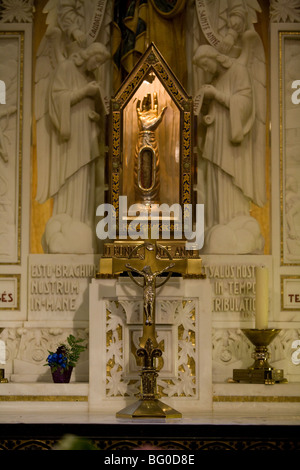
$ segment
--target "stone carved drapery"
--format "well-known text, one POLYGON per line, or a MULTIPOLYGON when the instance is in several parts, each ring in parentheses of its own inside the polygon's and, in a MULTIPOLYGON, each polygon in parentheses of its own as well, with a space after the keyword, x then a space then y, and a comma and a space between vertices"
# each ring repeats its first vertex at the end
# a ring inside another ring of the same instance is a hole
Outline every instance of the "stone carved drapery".
MULTIPOLYGON (((224 25, 213 28, 209 23, 209 14, 205 24, 210 33, 215 32, 210 45, 201 45, 197 48, 194 58, 194 64, 202 69, 203 74, 198 93, 202 96, 203 104, 200 111, 203 123, 199 129, 202 136, 201 151, 204 175, 206 216, 208 233, 206 243, 207 252, 231 253, 256 253, 263 252, 263 242, 260 232, 260 227, 250 215, 250 201, 263 208, 266 202, 266 179, 265 166, 266 132, 266 70, 263 46, 260 38, 253 28, 250 8, 242 2, 228 2, 226 11, 216 19, 224 25), (238 244, 238 231, 243 231, 244 247, 238 244)), ((200 19, 209 9, 197 4, 200 19)))
POLYGON ((77 252, 72 245, 72 234, 69 239, 65 232, 74 233, 77 229, 77 235, 82 238, 83 252, 92 252, 96 249, 93 242, 94 236, 95 199, 96 187, 96 161, 101 155, 100 141, 104 139, 100 131, 101 113, 105 112, 104 89, 99 81, 101 66, 109 59, 109 54, 104 45, 95 38, 90 38, 89 29, 94 22, 96 14, 99 13, 97 24, 100 32, 105 14, 105 3, 100 16, 98 9, 99 3, 86 3, 79 6, 74 2, 61 0, 55 4, 47 3, 45 10, 48 14, 48 28, 41 42, 38 52, 36 72, 36 97, 37 147, 37 169, 38 173, 36 198, 41 204, 50 198, 54 197, 53 219, 48 222, 43 241, 45 252, 77 252))
MULTIPOLYGON (((56 69, 49 91, 49 113, 52 129, 50 135, 50 147, 53 151, 49 156, 49 161, 45 161, 48 154, 43 154, 43 160, 40 164, 40 182, 43 192, 48 190, 46 198, 54 197, 54 216, 63 214, 85 224, 92 229, 94 217, 95 200, 95 159, 99 157, 98 131, 97 126, 98 115, 93 106, 93 98, 100 89, 96 83, 88 82, 79 67, 84 67, 88 72, 97 56, 104 59, 105 53, 100 47, 96 49, 91 45, 80 58, 72 56, 69 60, 64 60, 56 69), (44 176, 49 177, 49 182, 44 180, 44 176), (47 171, 50 167, 50 176, 47 171), (83 61, 87 61, 85 67, 83 61)), ((44 203, 45 197, 38 192, 37 196, 44 203)), ((51 240, 47 244, 51 252, 51 240)))

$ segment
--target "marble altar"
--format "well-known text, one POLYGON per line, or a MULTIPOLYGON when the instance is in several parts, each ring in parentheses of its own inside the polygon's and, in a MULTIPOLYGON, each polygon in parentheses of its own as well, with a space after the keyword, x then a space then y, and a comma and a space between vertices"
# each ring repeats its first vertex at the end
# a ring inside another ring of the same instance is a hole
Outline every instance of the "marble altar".
MULTIPOLYGON (((133 2, 135 17, 123 11, 115 17, 111 1, 99 0, 95 2, 4 1, 0 14, 0 366, 9 382, 0 382, 0 420, 3 429, 1 445, 10 429, 27 437, 33 424, 37 435, 42 430, 48 449, 64 429, 78 431, 83 424, 87 435, 96 424, 96 438, 102 425, 117 446, 119 425, 124 438, 126 424, 115 419, 115 412, 135 397, 138 371, 134 356, 141 327, 141 294, 128 277, 101 279, 95 277, 104 246, 96 237, 96 206, 108 200, 109 190, 107 121, 110 110, 110 99, 152 41, 163 51, 175 71, 173 49, 164 45, 176 40, 180 80, 194 102, 194 113, 198 123, 191 151, 197 171, 184 173, 192 195, 209 208, 204 248, 201 253, 206 280, 175 277, 158 294, 158 338, 164 348, 159 387, 164 398, 183 411, 183 419, 175 425, 182 443, 185 426, 191 438, 192 429, 198 429, 200 438, 214 425, 217 433, 224 426, 248 426, 247 433, 254 426, 270 426, 289 437, 295 449, 299 442, 293 438, 293 427, 299 426, 300 406, 299 189, 299 13, 293 1, 224 2, 224 11, 212 10, 212 2, 194 0, 173 2, 171 11, 163 11, 166 2, 147 1, 137 10, 137 2, 133 2), (270 347, 270 363, 283 371, 289 383, 268 385, 231 383, 233 369, 247 367, 252 361, 252 346, 242 333, 242 328, 253 328, 255 323, 255 267, 265 265, 269 269, 268 327, 282 330, 270 347), (44 367, 48 349, 65 338, 71 332, 89 340, 89 350, 82 357, 69 384, 52 384, 49 370, 44 367), (235 67, 243 71, 243 93, 236 100, 226 95, 235 91, 232 74, 235 67), (217 135, 215 127, 222 123, 223 113, 231 118, 231 141, 227 127, 217 135), (236 63, 236 58, 245 59, 246 51, 256 64, 255 91, 252 87, 253 62, 236 63), (120 27, 126 23, 134 36, 134 49, 126 49, 130 44, 120 27), (70 130, 85 130, 86 155, 81 152, 79 133, 70 130), (88 118, 68 128, 74 117, 73 110, 88 118), (232 150, 239 161, 233 170, 228 149, 232 150), (253 134, 262 153, 253 151, 253 134), (74 94, 66 93, 65 79, 77 78, 66 87, 74 94), (47 423, 57 425, 52 434, 46 430, 47 423), (63 159, 58 163, 54 149, 62 153, 63 159), (240 164, 244 154, 248 156, 247 167, 240 164), (242 127, 234 119, 240 110, 242 127), (62 70, 69 67, 75 72, 68 76, 62 70), (87 206, 90 210, 87 218, 81 216, 87 206), (76 162, 68 159, 70 147, 76 162), (226 158, 222 159, 222 148, 227 148, 226 158), (159 32, 166 41, 159 45, 159 32), (175 35, 178 26, 185 34, 175 35), (218 153, 212 150, 217 141, 218 153)), ((160 185, 171 203, 177 196, 174 180, 187 168, 179 165, 178 127, 179 115, 175 101, 166 112, 159 128, 160 157, 168 147, 175 166, 161 167, 169 183, 160 185), (165 122, 173 134, 165 135, 165 122), (169 124, 172 116, 176 118, 174 127, 169 124)), ((163 107, 166 96, 159 86, 159 105, 163 107)), ((126 140, 125 151, 134 151, 133 141, 126 140)), ((150 427, 145 426, 144 440, 152 438, 150 427)), ((129 427, 132 439, 137 442, 136 427, 129 427)), ((132 118, 127 127, 128 134, 135 126, 132 118)))

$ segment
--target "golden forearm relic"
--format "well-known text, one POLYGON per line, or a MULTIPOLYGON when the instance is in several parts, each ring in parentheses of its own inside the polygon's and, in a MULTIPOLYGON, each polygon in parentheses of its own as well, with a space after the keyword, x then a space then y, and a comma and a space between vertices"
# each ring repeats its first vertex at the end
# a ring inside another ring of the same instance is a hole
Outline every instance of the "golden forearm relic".
POLYGON ((160 182, 159 177, 159 157, 158 146, 155 131, 161 122, 166 108, 165 106, 159 114, 158 111, 158 103, 157 94, 153 92, 153 101, 150 93, 143 98, 142 103, 138 99, 137 106, 137 113, 139 130, 138 141, 136 147, 134 171, 135 173, 135 188, 136 200, 141 203, 159 203, 160 182))

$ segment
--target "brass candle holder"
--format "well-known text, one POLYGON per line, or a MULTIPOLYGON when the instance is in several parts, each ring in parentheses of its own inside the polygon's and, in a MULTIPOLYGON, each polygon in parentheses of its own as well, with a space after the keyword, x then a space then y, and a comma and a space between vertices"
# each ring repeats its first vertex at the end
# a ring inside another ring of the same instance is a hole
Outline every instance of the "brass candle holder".
POLYGON ((285 383, 288 381, 284 378, 284 374, 283 370, 274 368, 268 362, 270 356, 268 347, 281 330, 279 329, 242 329, 242 331, 255 347, 252 357, 254 358, 254 363, 246 369, 233 369, 233 382, 259 383, 266 384, 285 383))

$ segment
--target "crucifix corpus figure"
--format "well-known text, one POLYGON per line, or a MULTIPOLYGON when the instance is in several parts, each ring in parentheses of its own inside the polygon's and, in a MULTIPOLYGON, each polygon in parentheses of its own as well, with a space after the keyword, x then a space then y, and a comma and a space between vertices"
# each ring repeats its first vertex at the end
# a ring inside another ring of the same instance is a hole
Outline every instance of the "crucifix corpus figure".
POLYGON ((125 265, 131 272, 135 272, 145 278, 142 284, 132 277, 133 280, 138 286, 143 287, 143 299, 144 303, 145 323, 147 325, 152 325, 154 319, 154 315, 156 292, 156 288, 162 286, 169 278, 163 279, 157 283, 157 277, 166 272, 170 269, 175 266, 175 263, 172 263, 163 269, 159 271, 152 272, 151 266, 147 265, 141 270, 137 269, 133 267, 128 263, 125 265))

